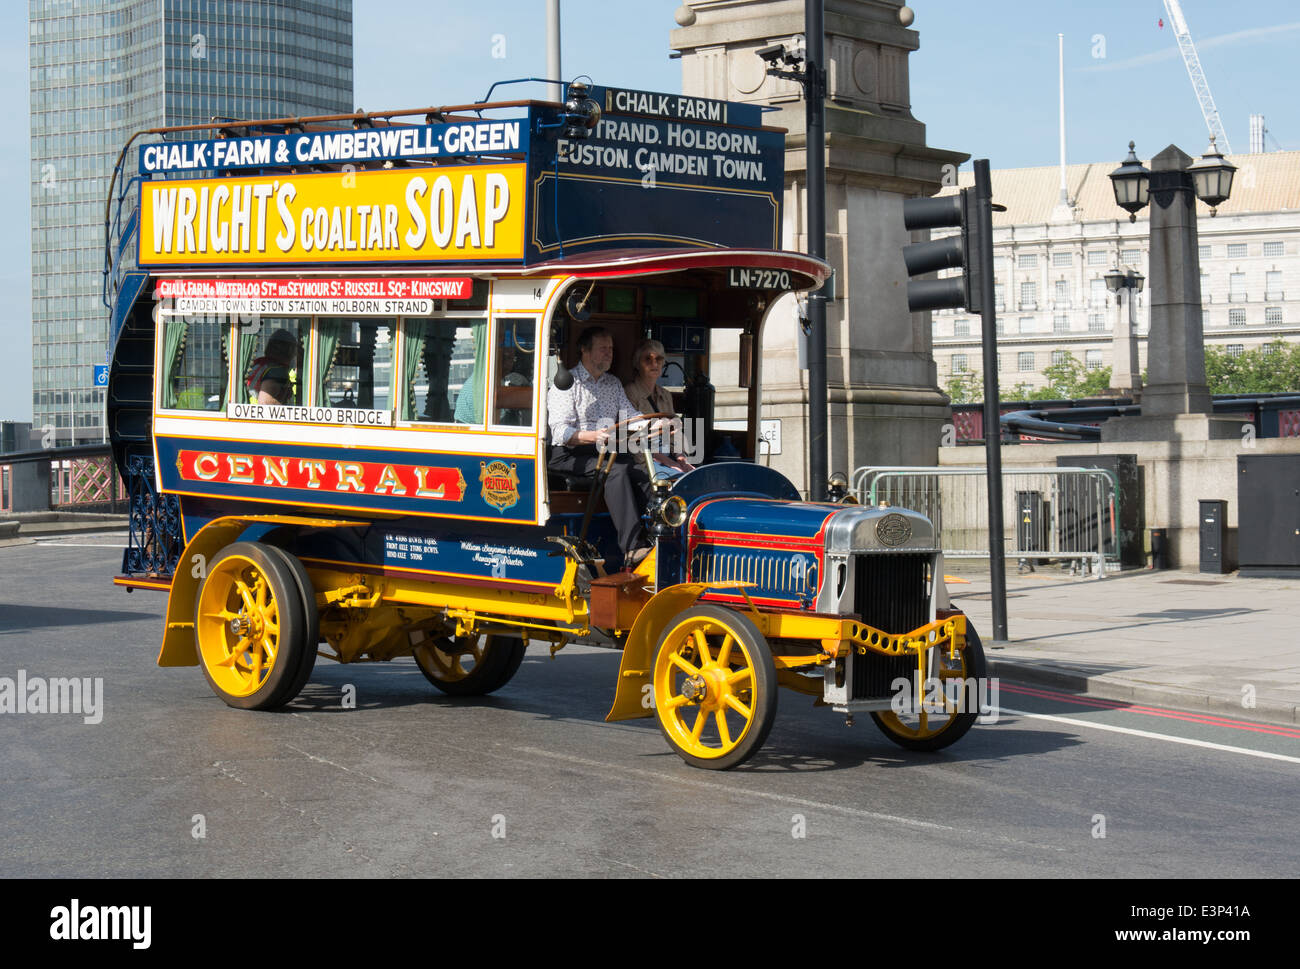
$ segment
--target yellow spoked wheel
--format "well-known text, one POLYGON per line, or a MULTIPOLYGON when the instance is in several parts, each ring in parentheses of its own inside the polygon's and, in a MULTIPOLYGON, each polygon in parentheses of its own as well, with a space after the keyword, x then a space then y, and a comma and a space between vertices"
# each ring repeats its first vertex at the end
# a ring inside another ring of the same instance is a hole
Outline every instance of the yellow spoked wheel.
POLYGON ((873 720, 886 736, 902 747, 913 750, 934 751, 951 745, 967 733, 979 715, 978 705, 987 676, 983 645, 969 620, 965 648, 952 658, 944 648, 931 650, 922 704, 917 708, 914 683, 904 712, 888 711, 872 713, 873 720))
POLYGON ((271 709, 289 702, 302 686, 298 681, 307 647, 303 599, 292 571, 279 551, 255 542, 240 542, 227 547, 207 568, 207 574, 199 590, 196 607, 196 638, 201 666, 212 689, 229 705, 245 709, 271 709))
POLYGON ((474 696, 488 694, 504 686, 517 672, 527 649, 522 639, 498 636, 467 636, 428 639, 413 648, 413 655, 422 673, 440 691, 452 696, 474 696))
POLYGON ((770 648, 762 634, 747 617, 730 609, 712 605, 694 605, 671 620, 658 643, 653 679, 657 721, 667 741, 684 760, 697 767, 723 770, 744 762, 760 748, 772 727, 776 708, 777 684, 770 648))
POLYGON ((320 638, 319 615, 315 597, 315 590, 306 568, 298 558, 291 553, 274 546, 265 547, 284 561, 295 580, 300 602, 303 608, 304 628, 303 636, 304 646, 298 672, 286 700, 288 702, 297 697, 310 678, 315 665, 320 638))

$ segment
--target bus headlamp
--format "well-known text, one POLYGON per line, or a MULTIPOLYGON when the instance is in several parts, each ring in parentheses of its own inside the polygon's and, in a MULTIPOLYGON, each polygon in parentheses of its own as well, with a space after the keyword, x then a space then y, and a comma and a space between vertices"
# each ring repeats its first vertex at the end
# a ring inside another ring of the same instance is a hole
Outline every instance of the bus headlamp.
POLYGON ((662 522, 672 528, 680 527, 687 519, 687 504, 681 496, 674 495, 667 498, 660 506, 658 512, 662 522))

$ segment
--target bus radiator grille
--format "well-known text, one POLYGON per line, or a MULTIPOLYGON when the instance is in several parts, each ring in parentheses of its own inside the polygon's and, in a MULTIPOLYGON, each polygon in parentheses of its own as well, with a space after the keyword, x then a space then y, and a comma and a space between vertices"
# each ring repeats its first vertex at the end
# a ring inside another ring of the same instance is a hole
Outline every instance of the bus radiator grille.
MULTIPOLYGON (((854 610, 866 624, 889 633, 903 633, 926 624, 929 620, 930 569, 933 557, 931 553, 905 554, 857 555, 855 565, 854 610)), ((866 654, 855 655, 853 665, 852 699, 880 699, 892 696, 895 691, 891 685, 897 677, 911 679, 916 669, 914 656, 887 657, 869 650, 866 654)))

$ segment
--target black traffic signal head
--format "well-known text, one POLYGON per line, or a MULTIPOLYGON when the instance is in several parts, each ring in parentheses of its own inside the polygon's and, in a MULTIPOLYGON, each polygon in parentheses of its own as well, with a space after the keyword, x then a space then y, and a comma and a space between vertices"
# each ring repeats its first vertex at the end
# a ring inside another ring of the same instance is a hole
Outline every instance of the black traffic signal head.
POLYGON ((962 268, 962 275, 941 279, 908 281, 908 304, 911 311, 964 307, 972 313, 983 312, 982 275, 982 260, 988 257, 980 245, 979 221, 981 216, 973 189, 967 188, 954 195, 903 200, 904 224, 909 231, 932 228, 960 227, 960 233, 942 239, 908 245, 902 249, 908 276, 928 274, 944 268, 962 268))

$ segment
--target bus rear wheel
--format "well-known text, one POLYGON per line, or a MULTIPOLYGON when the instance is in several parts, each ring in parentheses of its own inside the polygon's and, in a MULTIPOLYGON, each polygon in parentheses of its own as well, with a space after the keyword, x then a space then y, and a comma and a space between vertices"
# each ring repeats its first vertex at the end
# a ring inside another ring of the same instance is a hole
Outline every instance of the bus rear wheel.
POLYGON ((237 542, 225 548, 209 565, 197 596, 195 632, 200 664, 212 690, 229 705, 240 709, 265 710, 278 708, 291 701, 300 689, 308 634, 303 599, 293 570, 277 550, 256 542, 237 542))
POLYGON ((440 691, 452 696, 476 696, 489 694, 506 685, 520 667, 526 650, 525 642, 518 638, 488 635, 482 636, 443 637, 428 639, 414 647, 413 656, 426 679, 440 691))

